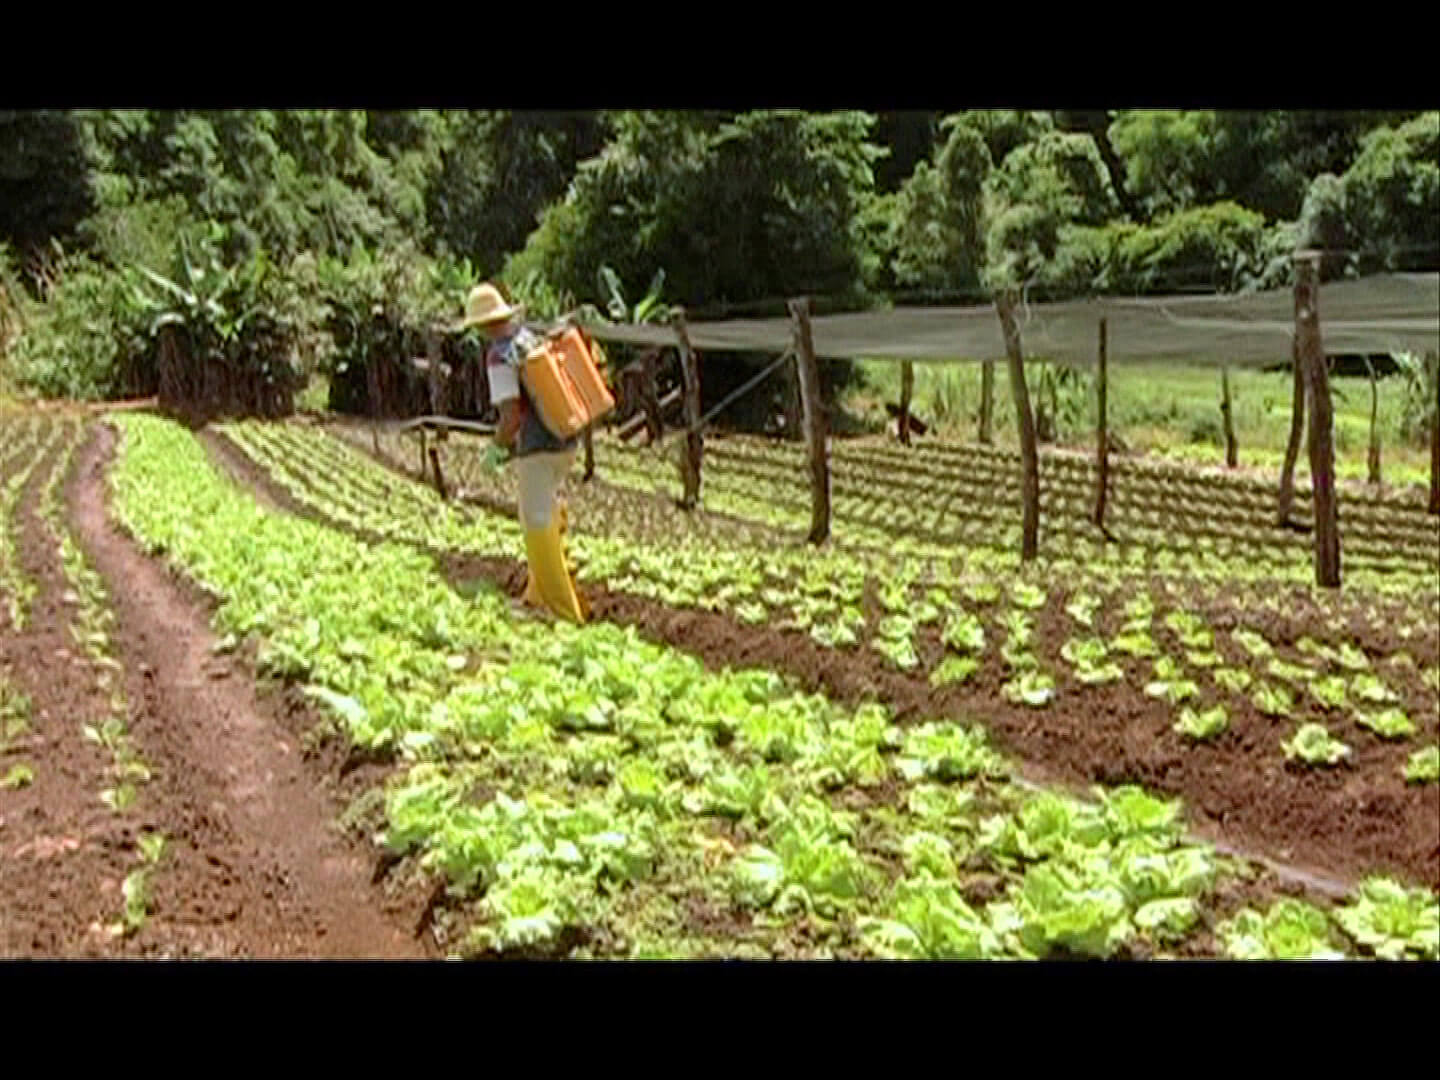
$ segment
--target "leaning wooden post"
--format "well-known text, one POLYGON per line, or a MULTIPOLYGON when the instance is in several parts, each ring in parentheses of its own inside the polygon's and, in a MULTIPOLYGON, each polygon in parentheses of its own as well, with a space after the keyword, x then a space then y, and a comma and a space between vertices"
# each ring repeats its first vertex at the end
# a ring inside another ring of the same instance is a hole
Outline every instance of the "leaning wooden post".
MULTIPOLYGON (((433 469, 433 479, 436 490, 443 502, 449 500, 448 489, 444 478, 436 444, 431 446, 428 451, 430 463, 433 469)), ((437 434, 437 442, 441 440, 437 434)))
POLYGON ((801 398, 802 420, 809 454, 812 494, 812 522, 808 539, 811 544, 822 544, 830 534, 830 479, 827 426, 824 414, 818 365, 814 351, 810 319, 811 303, 807 297, 790 301, 789 306, 795 325, 795 362, 801 398))
POLYGON ((1431 353, 1428 358, 1432 381, 1431 447, 1429 513, 1440 515, 1440 353, 1431 353))
POLYGON ((1314 505, 1315 527, 1314 531, 1316 582, 1323 588, 1339 588, 1341 581, 1340 548, 1337 505, 1334 478, 1333 411, 1318 314, 1318 253, 1309 251, 1296 254, 1295 316, 1297 348, 1304 368, 1307 394, 1310 404, 1309 453, 1314 505))
POLYGON ((1381 448, 1378 426, 1378 384, 1375 369, 1367 353, 1364 357, 1369 378, 1372 401, 1367 459, 1367 481, 1370 485, 1379 487, 1382 483, 1381 448))
POLYGON ((1292 402, 1291 425, 1280 481, 1278 500, 1277 524, 1283 527, 1289 525, 1294 493, 1294 470, 1299 451, 1305 420, 1306 385, 1301 362, 1298 337, 1292 341, 1292 402))
POLYGON ((913 361, 904 359, 901 363, 901 383, 898 425, 898 436, 901 443, 908 446, 910 442, 910 406, 913 393, 914 379, 913 361))
POLYGON ((642 385, 641 392, 649 443, 657 442, 663 436, 663 421, 659 404, 657 365, 659 350, 652 349, 643 355, 641 362, 642 368, 642 385))
POLYGON ((982 362, 981 397, 979 425, 979 442, 989 446, 993 440, 994 361, 988 359, 982 362))
POLYGON ((1025 378, 1021 338, 1014 314, 1016 296, 1013 290, 1005 290, 998 295, 995 301, 1006 345, 1009 372, 1020 436, 1022 467, 1023 528, 1022 533, 1022 561, 1032 561, 1038 552, 1039 490, 1039 472, 1035 425, 1025 378))
POLYGON ((1097 482, 1095 508, 1093 516, 1094 524, 1103 530, 1108 488, 1108 452, 1109 448, 1107 406, 1108 381, 1107 362, 1107 321, 1103 317, 1099 320, 1098 345, 1097 421, 1097 482))
POLYGON ((1233 422, 1233 411, 1228 372, 1228 366, 1222 368, 1222 397, 1221 406, 1226 453, 1226 466, 1231 469, 1236 468, 1238 463, 1238 458, 1236 440, 1233 422))
POLYGON ((683 403, 686 432, 684 480, 684 506, 691 509, 699 504, 703 453, 703 437, 700 430, 701 390, 698 359, 690 344, 683 309, 677 308, 672 316, 679 343, 680 364, 684 394, 683 403))
POLYGON ((433 328, 427 332, 426 349, 427 370, 426 375, 426 383, 431 415, 446 415, 450 411, 442 399, 441 362, 441 339, 439 331, 433 328))

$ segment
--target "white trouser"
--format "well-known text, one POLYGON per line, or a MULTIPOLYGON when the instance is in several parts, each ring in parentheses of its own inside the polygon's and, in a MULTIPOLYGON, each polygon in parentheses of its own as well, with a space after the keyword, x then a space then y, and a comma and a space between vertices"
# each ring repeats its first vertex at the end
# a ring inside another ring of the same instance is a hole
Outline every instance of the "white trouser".
POLYGON ((539 530, 549 526, 559 491, 573 464, 576 452, 572 450, 530 454, 514 459, 519 495, 519 515, 522 526, 527 530, 539 530))

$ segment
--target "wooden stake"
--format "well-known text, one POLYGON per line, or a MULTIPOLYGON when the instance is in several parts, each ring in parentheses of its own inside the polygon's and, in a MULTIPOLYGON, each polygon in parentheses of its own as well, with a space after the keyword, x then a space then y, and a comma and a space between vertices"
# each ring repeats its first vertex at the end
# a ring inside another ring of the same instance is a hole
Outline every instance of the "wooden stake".
POLYGON ((443 415, 449 413, 448 402, 444 401, 441 371, 441 337, 438 330, 432 329, 427 333, 427 360, 426 383, 431 415, 443 415))
POLYGON ((1103 531, 1109 479, 1108 458, 1109 445, 1107 407, 1108 378, 1107 367, 1107 321, 1103 317, 1099 320, 1097 404, 1097 474, 1096 499, 1093 521, 1103 531))
POLYGON ((698 358, 690 345, 683 309, 676 308, 673 319, 678 339, 684 399, 684 419, 686 430, 683 477, 684 481, 684 507, 692 508, 699 504, 703 453, 703 438, 700 428, 701 402, 701 388, 698 358))
POLYGON ((425 430, 421 429, 420 434, 419 449, 420 451, 418 475, 423 479, 426 474, 427 468, 427 438, 425 430))
POLYGON ((660 439, 663 434, 663 423, 659 401, 658 389, 657 364, 660 350, 650 350, 641 358, 642 370, 641 394, 648 435, 647 445, 660 439))
POLYGON ((1238 456, 1233 421, 1233 409, 1227 367, 1222 367, 1222 399, 1221 406, 1224 436, 1226 448, 1226 467, 1232 469, 1238 466, 1238 456))
POLYGON ((1333 411, 1318 314, 1318 252, 1303 252, 1296 255, 1295 313, 1297 347, 1304 368, 1307 394, 1310 406, 1309 453, 1314 503, 1315 527, 1314 531, 1316 580, 1321 587, 1338 588, 1341 583, 1341 556, 1334 474, 1333 411))
POLYGON ((1298 333, 1292 344, 1292 405, 1291 426, 1280 481, 1278 504, 1277 522, 1282 528, 1289 525, 1293 503, 1294 487, 1294 470, 1299 451, 1305 419, 1306 382, 1300 357, 1298 333))
POLYGON ((437 447, 432 445, 428 451, 429 459, 433 469, 433 479, 437 492, 443 501, 448 501, 449 497, 447 488, 442 471, 437 447))
POLYGON ((1022 561, 1032 561, 1038 554, 1039 489, 1039 472, 1035 425, 1025 378, 1022 344, 1019 330, 1014 315, 1016 297, 1013 290, 1006 290, 997 296, 995 301, 1006 346, 1011 387, 1019 428, 1021 446, 1023 515, 1022 524, 1022 561))
POLYGON ((1381 448, 1378 426, 1378 383, 1373 364, 1368 354, 1365 354, 1365 362, 1369 378, 1372 402, 1367 460, 1367 480, 1370 485, 1378 487, 1382 485, 1381 448))
POLYGON ((982 362, 982 379, 979 430, 979 442, 991 446, 993 439, 994 361, 988 359, 982 362))
POLYGON ((829 536, 831 522, 828 436, 822 398, 818 364, 814 352, 810 320, 811 302, 807 297, 790 301, 789 307, 795 322, 795 362, 800 392, 803 424, 809 455, 812 492, 812 523, 808 539, 811 544, 822 544, 829 536))
POLYGON ((910 407, 913 393, 914 377, 913 361, 903 360, 901 366, 900 413, 898 419, 898 436, 901 443, 908 446, 910 442, 910 407))
POLYGON ((582 476, 582 482, 587 482, 594 478, 595 468, 593 441, 593 428, 586 428, 583 436, 584 458, 584 470, 582 476))
POLYGON ((1440 515, 1440 353, 1431 352, 1427 358, 1432 380, 1431 448, 1429 513, 1440 515))

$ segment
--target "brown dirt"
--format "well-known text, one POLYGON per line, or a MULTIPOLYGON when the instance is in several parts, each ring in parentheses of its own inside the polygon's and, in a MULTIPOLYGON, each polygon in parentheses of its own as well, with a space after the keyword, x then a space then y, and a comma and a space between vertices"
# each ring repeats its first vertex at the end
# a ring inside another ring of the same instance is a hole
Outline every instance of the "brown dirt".
MULTIPOLYGON (((594 619, 635 626, 645 637, 695 654, 712 668, 759 666, 787 673, 803 687, 848 703, 883 699, 902 723, 940 715, 983 724, 1031 781, 1073 787, 1134 782, 1184 798, 1194 832, 1245 853, 1270 860, 1335 886, 1377 871, 1393 872, 1440 889, 1440 788, 1406 785, 1399 771, 1413 744, 1385 742, 1351 725, 1344 733, 1355 753, 1352 763, 1336 769, 1302 769, 1286 764, 1278 746, 1294 725, 1272 721, 1246 703, 1229 700, 1231 728, 1212 745, 1191 746, 1173 731, 1170 706, 1144 696, 1133 685, 1086 687, 1061 674, 1058 700, 1045 710, 1013 705, 999 691, 1006 677, 998 657, 992 656, 966 684, 935 690, 923 678, 895 670, 869 649, 825 649, 803 632, 745 625, 724 614, 671 608, 649 599, 613 593, 592 583, 585 586, 594 619)), ((523 561, 451 555, 437 557, 452 584, 484 577, 517 597, 524 588, 523 561)), ((1070 633, 1063 612, 1065 596, 1053 596, 1036 621, 1036 653, 1055 656, 1070 633)), ((1319 610, 1301 609, 1262 628, 1287 643, 1307 632, 1328 638, 1319 610)), ((271 498, 318 522, 344 528, 292 500, 247 458, 249 482, 271 498)), ((916 638, 923 670, 930 670, 942 647, 933 626, 916 638)), ((1429 639, 1409 645, 1432 648, 1429 639)))
POLYGON ((0 845, 8 859, 33 860, 40 872, 6 873, 0 887, 0 954, 21 955, 419 958, 435 954, 428 942, 416 938, 414 901, 392 902, 371 882, 374 854, 348 841, 334 825, 337 808, 321 789, 325 762, 306 761, 301 739, 318 718, 280 693, 257 687, 245 657, 215 655, 205 607, 161 565, 146 558, 106 517, 103 475, 114 445, 113 431, 97 424, 78 457, 66 498, 77 542, 106 583, 117 620, 114 649, 123 666, 132 741, 153 774, 127 816, 115 816, 98 801, 110 756, 81 738, 80 717, 100 717, 105 707, 86 659, 69 654, 62 584, 49 535, 27 514, 24 551, 27 562, 43 573, 34 626, 23 635, 7 635, 1 654, 35 701, 41 743, 26 750, 37 777, 18 816, 6 797, 0 845), (121 910, 119 883, 137 864, 136 835, 154 828, 169 839, 152 879, 151 916, 130 938, 114 939, 99 929, 121 910), (75 677, 53 678, 57 656, 75 677))

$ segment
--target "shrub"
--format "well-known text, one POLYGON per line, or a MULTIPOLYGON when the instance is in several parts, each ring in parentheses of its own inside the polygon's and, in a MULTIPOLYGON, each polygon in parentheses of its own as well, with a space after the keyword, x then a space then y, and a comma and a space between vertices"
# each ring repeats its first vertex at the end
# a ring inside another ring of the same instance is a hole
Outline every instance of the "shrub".
POLYGON ((86 257, 66 255, 59 261, 55 280, 44 302, 22 302, 25 322, 10 351, 12 377, 18 386, 43 397, 97 400, 128 393, 145 394, 154 386, 147 373, 151 347, 145 329, 145 313, 128 279, 86 257))

